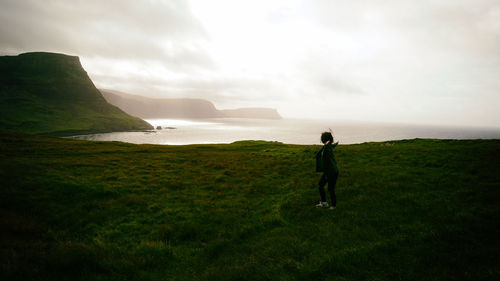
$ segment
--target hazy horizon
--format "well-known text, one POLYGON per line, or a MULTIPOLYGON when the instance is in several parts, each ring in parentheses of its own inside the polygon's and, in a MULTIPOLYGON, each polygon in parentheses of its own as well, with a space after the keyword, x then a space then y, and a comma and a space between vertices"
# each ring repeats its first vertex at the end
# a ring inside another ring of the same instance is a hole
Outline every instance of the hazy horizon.
POLYGON ((321 132, 328 131, 332 132, 335 140, 342 144, 357 144, 367 142, 389 142, 406 139, 496 139, 500 138, 500 128, 489 128, 415 125, 377 122, 288 119, 275 120, 228 118, 191 118, 187 119, 155 118, 153 119, 144 119, 155 128, 159 126, 163 128, 145 132, 123 132, 101 133, 85 135, 77 135, 69 138, 102 141, 119 141, 140 144, 159 144, 174 145, 224 143, 231 143, 236 141, 251 140, 278 141, 283 143, 304 145, 319 144, 321 132))
POLYGON ((97 0, 73 2, 58 0, 48 2, 31 0, 24 1, 4 0, 0 2, 0 55, 11 55, 35 51, 56 52, 79 56, 83 66, 97 87, 156 98, 194 98, 210 100, 219 109, 254 107, 276 108, 283 117, 291 119, 342 120, 475 127, 500 127, 500 2, 491 0, 477 1, 330 1, 324 0, 302 1, 271 0, 265 1, 196 0, 184 1, 149 1, 115 0, 102 2, 97 0))

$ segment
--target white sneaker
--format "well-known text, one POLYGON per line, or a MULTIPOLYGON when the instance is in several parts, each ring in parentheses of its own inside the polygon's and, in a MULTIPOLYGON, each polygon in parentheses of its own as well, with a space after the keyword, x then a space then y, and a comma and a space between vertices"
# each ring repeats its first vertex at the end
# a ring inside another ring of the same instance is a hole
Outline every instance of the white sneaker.
POLYGON ((330 206, 329 209, 332 210, 336 209, 336 206, 330 206))
POLYGON ((319 203, 314 206, 319 207, 327 208, 329 206, 327 202, 322 202, 320 201, 319 203))

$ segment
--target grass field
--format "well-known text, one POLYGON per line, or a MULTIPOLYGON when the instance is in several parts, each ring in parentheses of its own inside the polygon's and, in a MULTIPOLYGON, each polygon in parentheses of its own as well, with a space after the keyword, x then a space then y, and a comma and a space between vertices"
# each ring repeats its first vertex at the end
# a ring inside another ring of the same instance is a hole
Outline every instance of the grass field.
POLYGON ((338 146, 335 152, 340 171, 337 187, 338 206, 336 210, 317 209, 313 206, 319 199, 316 183, 320 175, 314 172, 314 155, 319 146, 287 145, 269 142, 247 141, 224 145, 199 145, 177 146, 137 145, 115 142, 90 142, 24 135, 4 131, 0 133, 0 177, 1 280, 500 280, 500 162, 500 140, 413 140, 338 146))

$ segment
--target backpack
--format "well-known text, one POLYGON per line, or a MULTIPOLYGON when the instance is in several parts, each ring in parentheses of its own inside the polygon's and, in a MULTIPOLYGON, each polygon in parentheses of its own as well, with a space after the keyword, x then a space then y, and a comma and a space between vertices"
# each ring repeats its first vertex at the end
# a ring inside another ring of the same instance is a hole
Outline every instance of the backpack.
POLYGON ((316 154, 316 172, 324 172, 324 164, 322 160, 323 151, 324 149, 324 145, 316 154))

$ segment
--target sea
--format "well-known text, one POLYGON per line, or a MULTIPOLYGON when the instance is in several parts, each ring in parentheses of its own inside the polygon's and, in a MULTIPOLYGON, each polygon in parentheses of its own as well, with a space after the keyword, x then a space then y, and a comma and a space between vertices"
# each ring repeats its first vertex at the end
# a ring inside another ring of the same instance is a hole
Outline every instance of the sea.
POLYGON ((500 127, 473 127, 441 126, 389 123, 350 121, 312 120, 290 119, 274 120, 235 118, 212 118, 208 119, 146 119, 156 130, 132 132, 117 132, 74 136, 70 137, 76 139, 102 141, 118 141, 139 144, 151 144, 174 145, 230 143, 243 140, 258 140, 271 141, 292 144, 320 144, 320 134, 325 131, 331 131, 336 141, 342 144, 355 144, 367 142, 376 142, 420 138, 447 139, 500 139, 500 127), (162 129, 156 129, 159 125, 162 129))

